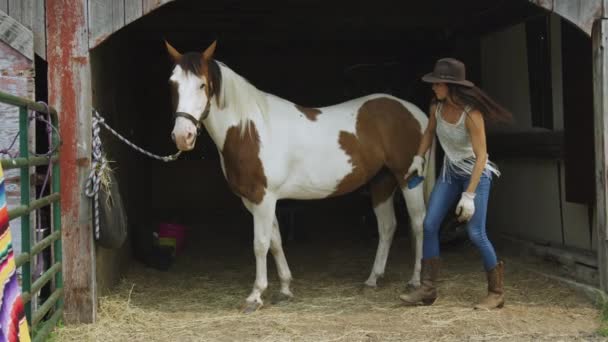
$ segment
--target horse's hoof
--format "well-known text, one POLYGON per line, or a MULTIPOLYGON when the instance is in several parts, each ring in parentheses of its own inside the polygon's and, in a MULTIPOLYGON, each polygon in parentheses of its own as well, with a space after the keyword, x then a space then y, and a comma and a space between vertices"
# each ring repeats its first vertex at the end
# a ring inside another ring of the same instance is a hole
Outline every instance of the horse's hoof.
POLYGON ((288 295, 283 293, 279 293, 272 297, 272 304, 281 304, 287 302, 289 302, 292 298, 293 300, 293 295, 288 295))
POLYGON ((414 290, 420 287, 420 284, 418 283, 412 282, 408 282, 406 285, 406 289, 410 290, 414 290))
POLYGON ((254 312, 260 309, 263 305, 262 303, 254 302, 246 302, 244 306, 241 311, 242 311, 243 314, 249 314, 254 312))
POLYGON ((377 281, 380 279, 372 280, 374 281, 367 279, 363 284, 363 286, 371 288, 375 288, 374 289, 378 287, 377 285, 377 281))
POLYGON ((363 294, 376 292, 378 290, 378 286, 376 285, 370 285, 366 283, 363 283, 360 287, 360 292, 363 294))

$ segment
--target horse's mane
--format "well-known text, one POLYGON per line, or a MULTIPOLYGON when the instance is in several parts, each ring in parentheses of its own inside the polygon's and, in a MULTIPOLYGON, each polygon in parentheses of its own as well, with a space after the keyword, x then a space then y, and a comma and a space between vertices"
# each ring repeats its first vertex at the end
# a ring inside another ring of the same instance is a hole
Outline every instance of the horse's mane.
MULTIPOLYGON (((212 96, 216 96, 216 102, 220 110, 232 110, 239 118, 242 134, 248 126, 247 122, 251 115, 257 112, 261 114, 264 121, 267 121, 268 109, 266 94, 258 89, 223 63, 216 60, 211 60, 209 68, 209 76, 215 87, 220 89, 214 89, 212 96)), ((190 52, 183 55, 179 62, 180 67, 187 72, 197 75, 202 75, 201 57, 199 53, 190 52)))
POLYGON ((215 96, 219 96, 218 107, 223 110, 230 109, 239 116, 241 124, 242 133, 248 125, 245 124, 252 113, 259 112, 265 121, 267 120, 268 108, 266 93, 262 92, 250 83, 243 77, 239 75, 227 66, 221 62, 216 61, 219 65, 221 84, 219 91, 215 96))

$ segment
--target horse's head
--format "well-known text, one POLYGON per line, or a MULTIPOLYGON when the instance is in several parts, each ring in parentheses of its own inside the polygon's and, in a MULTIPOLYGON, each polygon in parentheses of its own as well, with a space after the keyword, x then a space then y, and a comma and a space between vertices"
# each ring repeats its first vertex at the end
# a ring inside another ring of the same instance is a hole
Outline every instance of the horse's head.
POLYGON ((175 114, 174 128, 171 135, 178 149, 182 151, 188 151, 193 149, 203 121, 209 114, 211 102, 219 86, 218 69, 217 63, 213 59, 216 44, 215 40, 203 53, 189 53, 181 54, 166 41, 166 47, 171 58, 175 64, 169 82, 172 88, 172 92, 175 114))

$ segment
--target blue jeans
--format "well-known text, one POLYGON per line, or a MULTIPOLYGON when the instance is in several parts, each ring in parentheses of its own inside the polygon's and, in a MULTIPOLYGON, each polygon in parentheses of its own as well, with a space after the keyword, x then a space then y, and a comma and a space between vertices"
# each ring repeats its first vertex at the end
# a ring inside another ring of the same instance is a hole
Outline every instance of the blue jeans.
MULTIPOLYGON (((439 256, 439 231, 443 220, 447 213, 461 197, 461 193, 467 189, 471 177, 467 177, 451 174, 445 179, 439 178, 432 191, 423 225, 424 230, 423 241, 423 259, 426 259, 439 256)), ((497 257, 494 249, 486 234, 486 222, 487 206, 491 185, 491 176, 484 172, 481 177, 476 190, 476 196, 474 200, 475 206, 475 211, 473 216, 466 226, 469 237, 481 253, 485 270, 490 272, 497 264, 497 257)))

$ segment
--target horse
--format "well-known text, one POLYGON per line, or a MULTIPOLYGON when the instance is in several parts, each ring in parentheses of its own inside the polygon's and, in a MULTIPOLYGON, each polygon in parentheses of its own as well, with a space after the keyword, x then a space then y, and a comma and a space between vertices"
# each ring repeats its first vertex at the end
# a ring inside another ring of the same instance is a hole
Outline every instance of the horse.
POLYGON ((415 242, 415 262, 412 276, 407 285, 416 287, 420 285, 423 221, 425 214, 425 203, 434 182, 434 148, 427 153, 424 184, 409 189, 405 175, 415 155, 428 121, 427 116, 413 104, 387 94, 373 94, 323 108, 304 107, 260 90, 223 63, 213 58, 216 47, 216 40, 202 52, 181 53, 165 41, 167 51, 174 64, 169 81, 174 98, 175 120, 171 137, 180 151, 189 151, 194 148, 198 134, 204 127, 218 149, 223 173, 231 190, 236 194, 253 217, 256 276, 252 291, 245 301, 243 312, 248 313, 255 311, 263 305, 262 295, 267 287, 267 254, 269 249, 274 257, 281 284, 279 298, 287 300, 293 297, 290 287, 292 276, 283 250, 281 236, 275 212, 277 199, 319 199, 346 194, 368 184, 379 233, 379 242, 371 273, 364 285, 375 288, 379 277, 383 276, 390 247, 396 227, 396 221, 393 198, 397 189, 401 190, 405 200, 415 242))

